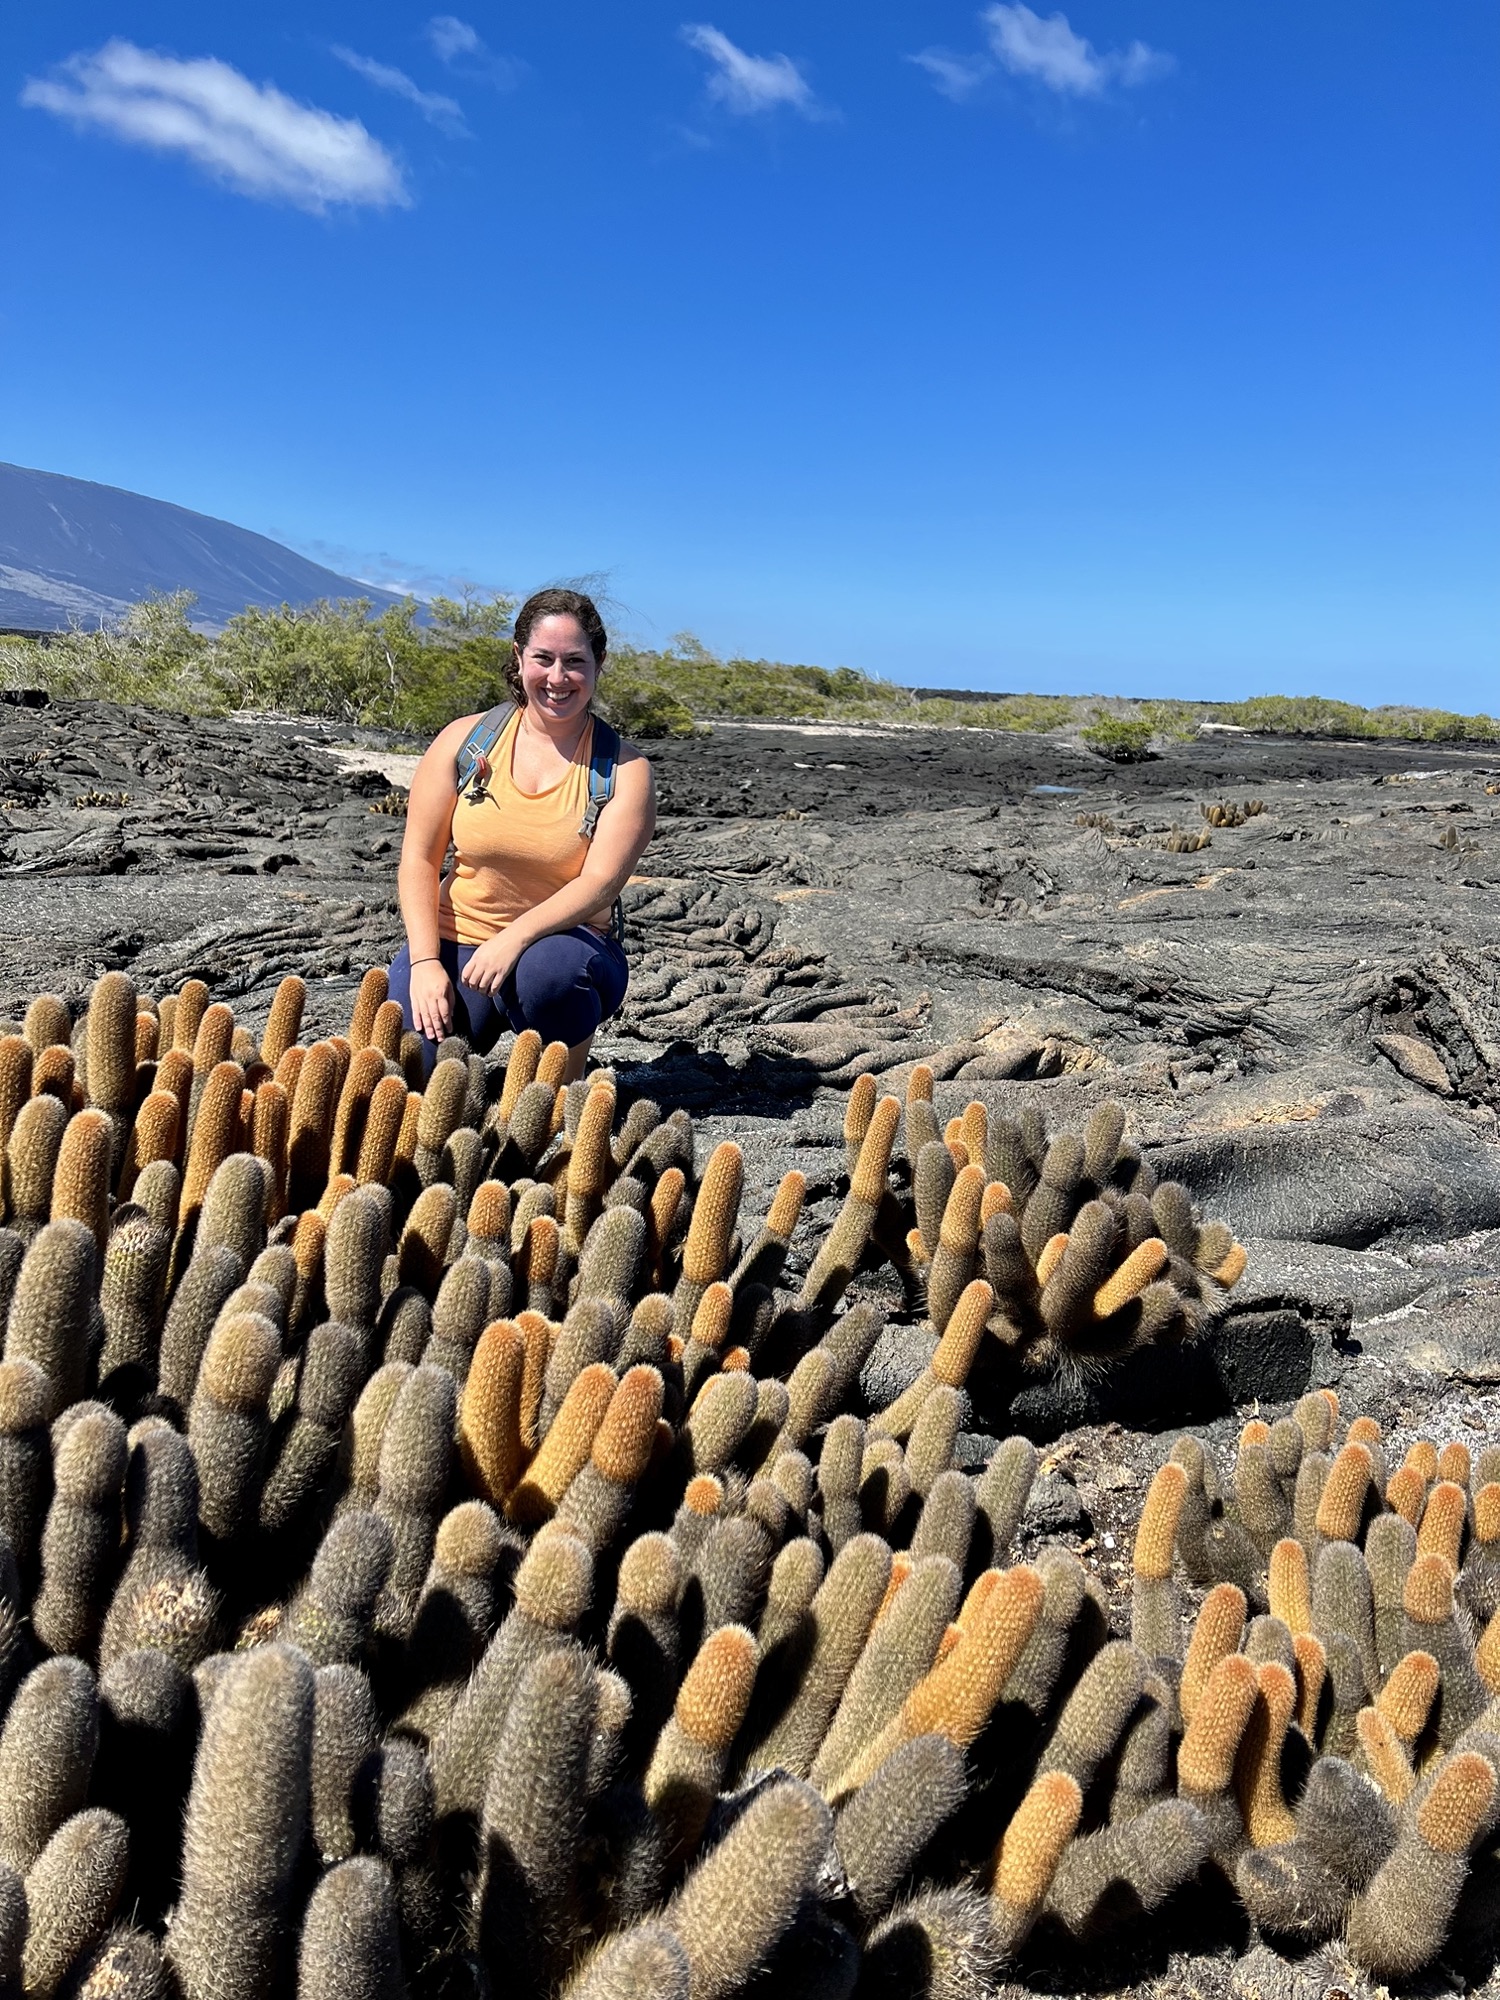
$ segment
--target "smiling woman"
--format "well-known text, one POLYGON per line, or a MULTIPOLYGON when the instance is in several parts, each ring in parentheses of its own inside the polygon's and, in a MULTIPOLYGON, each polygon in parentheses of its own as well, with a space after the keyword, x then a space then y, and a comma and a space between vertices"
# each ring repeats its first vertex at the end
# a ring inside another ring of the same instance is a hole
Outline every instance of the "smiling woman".
POLYGON ((569 1046, 568 1078, 581 1075, 595 1032, 623 1003, 629 973, 612 920, 614 904, 655 830, 654 784, 649 762, 592 713, 591 703, 608 641, 593 601, 573 590, 553 589, 533 594, 516 617, 508 684, 514 706, 485 754, 475 755, 471 739, 482 718, 471 714, 448 724, 424 755, 413 778, 399 873, 399 897, 408 940, 390 969, 390 995, 402 1005, 406 1026, 420 1034, 429 1071, 442 1036, 460 1032, 482 1053, 507 1025, 569 1046))

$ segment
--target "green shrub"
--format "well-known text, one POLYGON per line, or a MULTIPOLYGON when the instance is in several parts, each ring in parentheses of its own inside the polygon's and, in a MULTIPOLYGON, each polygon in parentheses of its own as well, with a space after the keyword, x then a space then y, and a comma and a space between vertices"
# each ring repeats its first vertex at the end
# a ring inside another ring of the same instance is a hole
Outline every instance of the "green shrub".
POLYGON ((623 735, 638 740, 691 736, 696 728, 692 711, 669 690, 658 683, 619 674, 612 665, 601 682, 597 706, 623 735))
MULTIPOLYGON (((216 635, 193 627, 191 592, 147 598, 105 629, 62 633, 51 641, 0 640, 0 688, 43 687, 59 698, 100 698, 196 713, 272 710, 405 731, 423 743, 455 716, 485 709, 503 698, 516 599, 472 592, 419 605, 414 598, 377 610, 366 599, 244 610, 216 635)), ((1500 741, 1500 719, 1401 705, 1367 708, 1318 696, 1263 695, 1232 703, 1120 702, 1114 714, 1083 698, 1011 693, 980 701, 917 700, 912 691, 851 668, 717 657, 690 632, 681 632, 659 651, 618 643, 601 686, 601 709, 626 733, 645 739, 687 735, 696 719, 821 720, 1036 732, 1084 724, 1082 739, 1100 754, 1123 762, 1141 759, 1153 735, 1187 739, 1206 718, 1270 733, 1433 742, 1500 741)))
POLYGON ((1195 736, 1199 723, 1214 714, 1209 704, 1164 699, 1143 701, 1135 709, 1136 716, 1149 725, 1152 734, 1182 741, 1190 740, 1195 736))
POLYGON ((1082 739, 1093 749, 1110 760, 1118 762, 1136 762, 1147 758, 1152 732, 1151 722, 1142 719, 1122 717, 1096 710, 1095 720, 1081 731, 1082 739))

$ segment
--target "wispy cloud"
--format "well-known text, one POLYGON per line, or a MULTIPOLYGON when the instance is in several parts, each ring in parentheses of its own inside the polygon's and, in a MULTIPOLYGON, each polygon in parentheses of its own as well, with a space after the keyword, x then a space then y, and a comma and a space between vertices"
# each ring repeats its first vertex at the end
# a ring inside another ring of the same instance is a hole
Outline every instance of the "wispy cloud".
POLYGON ((456 57, 477 55, 483 51, 484 45, 476 29, 471 25, 451 15, 438 15, 429 20, 427 31, 429 41, 441 60, 451 63, 456 57))
POLYGON ((413 105, 429 123, 453 136, 464 136, 467 131, 461 108, 455 100, 445 95, 424 90, 403 71, 340 45, 334 45, 330 53, 372 86, 402 98, 413 105))
POLYGON ((427 40, 440 60, 460 75, 488 83, 498 89, 511 89, 520 81, 524 66, 516 60, 491 51, 477 30, 469 23, 452 15, 444 14, 431 17, 426 26, 427 40))
POLYGON ((78 53, 62 63, 50 78, 27 80, 21 102, 135 146, 186 157, 207 174, 243 194, 320 213, 335 205, 383 207, 409 205, 411 199, 396 159, 358 122, 294 100, 269 83, 256 85, 230 65, 215 58, 178 59, 116 38, 94 53, 78 53))
POLYGON ((908 57, 909 61, 925 70, 932 79, 934 88, 954 101, 963 101, 993 72, 993 64, 983 56, 957 56, 944 49, 933 47, 908 57))
POLYGON ((338 543, 282 531, 273 525, 264 530, 269 536, 341 575, 377 589, 414 596, 425 602, 437 595, 462 596, 466 591, 481 597, 505 594, 499 585, 440 570, 387 550, 357 549, 338 543))
POLYGON ((684 40, 711 63, 707 86, 710 97, 735 114, 749 115, 789 107, 811 117, 817 113, 815 94, 796 64, 787 55, 754 56, 741 49, 719 30, 706 24, 687 24, 681 29, 684 40))
POLYGON ((1133 88, 1162 75, 1173 67, 1173 59, 1137 40, 1124 50, 1097 52, 1090 41, 1073 30, 1061 11, 1044 18, 1017 0, 1017 4, 994 4, 985 9, 981 16, 995 60, 1010 74, 1031 78, 1059 95, 1098 96, 1112 83, 1133 88))

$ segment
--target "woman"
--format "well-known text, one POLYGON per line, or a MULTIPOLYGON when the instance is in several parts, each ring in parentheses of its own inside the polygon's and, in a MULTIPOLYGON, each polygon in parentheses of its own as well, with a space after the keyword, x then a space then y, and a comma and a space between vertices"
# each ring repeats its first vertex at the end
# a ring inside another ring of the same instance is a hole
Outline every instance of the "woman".
POLYGON ((594 720, 590 706, 608 641, 593 601, 572 589, 548 589, 530 597, 517 615, 507 682, 517 709, 489 754, 488 781, 459 793, 455 760, 478 716, 465 716, 447 726, 423 755, 412 782, 398 878, 400 905, 408 940, 390 968, 390 995, 402 1004, 407 1026, 422 1035, 428 1070, 444 1035, 462 1033, 477 1052, 488 1049, 506 1025, 568 1044, 568 1080, 581 1076, 595 1031, 621 1007, 628 982, 625 954, 611 932, 613 906, 655 831, 655 797, 651 765, 635 746, 622 741, 612 795, 598 813, 592 840, 584 837, 594 720), (451 840, 456 857, 446 876, 441 869, 451 840))

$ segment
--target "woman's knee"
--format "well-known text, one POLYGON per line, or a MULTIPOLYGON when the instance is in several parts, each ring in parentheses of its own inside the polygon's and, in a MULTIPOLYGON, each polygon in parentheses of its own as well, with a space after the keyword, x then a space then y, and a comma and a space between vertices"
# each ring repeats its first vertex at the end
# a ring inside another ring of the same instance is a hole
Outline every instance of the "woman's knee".
POLYGON ((512 976, 511 989, 516 997, 512 1013, 521 1017, 521 1025, 534 1028, 548 1040, 560 1040, 572 1047, 592 1034, 611 1010, 594 974, 599 947, 592 942, 566 933, 544 937, 523 951, 512 976))

